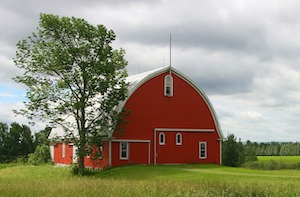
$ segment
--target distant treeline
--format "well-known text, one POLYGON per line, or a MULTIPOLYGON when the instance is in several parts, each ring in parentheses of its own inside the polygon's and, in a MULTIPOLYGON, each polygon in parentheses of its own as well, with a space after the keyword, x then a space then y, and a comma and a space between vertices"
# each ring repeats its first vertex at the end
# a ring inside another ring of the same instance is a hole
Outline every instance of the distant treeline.
POLYGON ((300 142, 280 142, 260 143, 247 141, 246 143, 242 143, 240 138, 238 142, 234 134, 229 134, 226 139, 222 143, 222 164, 225 165, 234 167, 243 165, 245 163, 250 162, 257 161, 257 156, 293 156, 300 155, 300 142))
POLYGON ((254 154, 257 156, 291 156, 300 155, 300 143, 298 142, 275 142, 263 143, 251 142, 248 140, 244 146, 246 151, 246 152, 254 154))
POLYGON ((0 122, 0 163, 14 162, 18 160, 22 160, 27 161, 29 155, 35 151, 38 146, 43 145, 48 145, 49 143, 47 138, 50 132, 50 128, 46 128, 46 129, 36 133, 33 135, 29 127, 25 125, 21 125, 15 122, 9 125, 5 123, 0 122))

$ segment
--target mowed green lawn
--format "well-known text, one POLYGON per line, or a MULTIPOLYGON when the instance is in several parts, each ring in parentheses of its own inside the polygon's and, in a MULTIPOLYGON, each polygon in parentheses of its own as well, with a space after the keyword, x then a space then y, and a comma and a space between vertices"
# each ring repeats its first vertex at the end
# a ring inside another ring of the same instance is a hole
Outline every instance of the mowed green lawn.
POLYGON ((64 168, 47 165, 42 166, 18 165, 0 165, 0 196, 300 196, 300 170, 294 170, 267 171, 259 170, 253 170, 241 168, 235 168, 213 165, 202 165, 198 164, 188 165, 165 165, 149 166, 135 165, 114 168, 96 173, 83 177, 72 176, 69 168, 64 168))

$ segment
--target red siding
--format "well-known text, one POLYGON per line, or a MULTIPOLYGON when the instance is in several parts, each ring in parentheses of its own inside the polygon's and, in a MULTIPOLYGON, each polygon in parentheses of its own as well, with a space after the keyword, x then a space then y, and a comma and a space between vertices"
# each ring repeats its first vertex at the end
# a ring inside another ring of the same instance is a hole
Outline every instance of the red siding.
MULTIPOLYGON (((142 85, 133 93, 126 103, 125 108, 131 111, 130 115, 127 119, 129 123, 125 125, 125 130, 124 134, 120 135, 115 134, 114 137, 121 139, 130 139, 149 140, 154 141, 154 128, 210 129, 215 129, 214 133, 183 133, 183 145, 180 147, 175 145, 175 136, 177 132, 166 132, 166 144, 164 148, 157 148, 157 163, 219 163, 220 155, 219 138, 213 119, 212 115, 205 101, 191 85, 173 73, 174 89, 173 97, 168 97, 164 96, 164 78, 167 72, 153 78, 142 85), (207 142, 208 159, 199 159, 199 141, 207 142)), ((112 147, 114 158, 113 166, 127 163, 118 159, 119 147, 112 147)), ((151 143, 150 154, 151 163, 154 164, 154 150, 153 143, 151 143)), ((130 151, 138 151, 131 148, 130 151)), ((140 154, 140 158, 145 155, 140 154)), ((158 144, 158 135, 157 142, 158 144)))
MULTIPOLYGON (((206 133, 184 132, 180 132, 182 135, 182 145, 176 145, 176 141, 175 137, 178 132, 163 132, 166 138, 165 145, 159 145, 159 143, 157 139, 157 164, 170 163, 214 163, 219 164, 219 141, 216 140, 213 133, 206 133), (199 159, 199 142, 206 142, 207 144, 206 150, 207 150, 207 159, 199 159)), ((158 140, 160 135, 158 134, 162 132, 157 132, 156 135, 158 140)))
POLYGON ((148 164, 148 143, 146 142, 129 142, 129 158, 125 160, 121 160, 120 157, 120 142, 113 142, 112 145, 113 154, 112 155, 112 166, 116 166, 130 164, 148 164))
POLYGON ((102 159, 94 159, 93 160, 92 155, 89 157, 86 156, 85 159, 85 167, 96 168, 105 168, 109 166, 109 158, 108 160, 109 154, 109 145, 108 141, 105 141, 103 145, 102 155, 102 159))
MULTIPOLYGON (((74 145, 65 143, 65 157, 62 157, 62 149, 63 143, 57 143, 54 147, 54 163, 56 164, 60 164, 69 165, 73 163, 73 146, 74 145)), ((86 167, 95 168, 105 168, 109 166, 109 160, 108 158, 109 144, 108 142, 104 142, 102 155, 102 159, 101 160, 97 159, 98 160, 94 160, 91 158, 86 156, 84 160, 84 163, 86 167)))
POLYGON ((54 147, 54 163, 59 164, 65 164, 67 165, 73 163, 73 145, 66 143, 65 146, 65 155, 63 158, 62 151, 62 143, 57 143, 54 147))

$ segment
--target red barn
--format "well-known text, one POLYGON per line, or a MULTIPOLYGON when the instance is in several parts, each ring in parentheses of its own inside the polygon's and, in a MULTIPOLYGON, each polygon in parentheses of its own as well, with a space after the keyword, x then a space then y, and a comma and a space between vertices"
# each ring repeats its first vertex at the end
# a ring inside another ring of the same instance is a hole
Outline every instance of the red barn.
MULTIPOLYGON (((125 101, 121 103, 120 107, 129 110, 130 114, 126 119, 128 123, 124 126, 126 131, 122 134, 114 133, 105 140, 102 149, 102 159, 99 161, 92 160, 87 156, 85 160, 86 167, 101 168, 131 164, 163 164, 186 163, 206 163, 221 164, 221 141, 223 137, 219 123, 215 112, 209 100, 203 91, 191 80, 183 74, 173 68, 165 67, 128 77, 127 79, 129 83, 129 95, 125 101)), ((76 147, 72 144, 66 143, 62 142, 51 143, 50 148, 53 161, 57 164, 70 164, 76 161, 76 147)), ((60 128, 54 128, 49 137, 51 139, 55 136, 63 136, 64 131, 60 128)))

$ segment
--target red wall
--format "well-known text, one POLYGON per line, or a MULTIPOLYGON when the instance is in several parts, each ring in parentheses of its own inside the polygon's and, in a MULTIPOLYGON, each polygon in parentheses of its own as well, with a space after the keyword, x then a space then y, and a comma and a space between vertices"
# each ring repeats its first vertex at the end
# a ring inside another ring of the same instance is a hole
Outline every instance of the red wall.
MULTIPOLYGON (((176 135, 178 132, 163 132, 165 135, 165 145, 159 145, 158 140, 156 141, 157 146, 156 150, 157 152, 157 156, 156 160, 157 164, 170 163, 214 163, 219 164, 219 141, 215 140, 215 135, 212 133, 206 133, 184 132, 180 132, 182 135, 182 145, 176 145, 176 135), (199 142, 206 142, 207 144, 206 150, 207 150, 207 159, 199 159, 199 142)), ((159 138, 160 131, 156 133, 156 139, 160 139, 159 138)))
MULTIPOLYGON (((124 135, 114 134, 114 137, 121 139, 130 139, 151 140, 153 143, 154 128, 209 129, 216 129, 211 113, 205 101, 193 87, 184 80, 173 73, 173 85, 174 89, 173 97, 168 97, 164 96, 164 78, 168 71, 148 81, 139 87, 131 96, 126 103, 125 108, 131 111, 130 115, 127 119, 129 123, 125 125, 125 130, 124 135)), ((219 137, 217 132, 211 133, 183 133, 183 143, 182 147, 175 147, 175 138, 176 132, 171 132, 166 135, 166 141, 173 141, 174 145, 169 144, 163 149, 158 150, 158 154, 165 156, 157 158, 159 163, 186 163, 220 163, 219 158, 219 137), (199 141, 207 141, 208 158, 205 160, 199 160, 199 141)), ((122 165, 126 162, 116 159, 112 165, 122 165)), ((153 145, 151 142, 151 163, 154 163, 153 150, 153 145)), ((118 155, 119 151, 118 147, 113 148, 113 155, 118 155)), ((130 152, 134 151, 131 147, 130 152)))
MULTIPOLYGON (((65 146, 65 157, 62 157, 62 143, 60 142, 61 143, 56 143, 56 145, 54 147, 54 163, 56 164, 60 164, 69 165, 73 163, 73 145, 71 144, 66 143, 65 146)), ((90 157, 85 157, 84 161, 85 167, 96 168, 105 168, 109 166, 109 162, 108 157, 109 146, 108 142, 104 142, 103 147, 102 158, 103 159, 99 160, 100 159, 94 160, 90 157)))
POLYGON ((112 145, 112 153, 113 151, 112 158, 112 166, 126 165, 129 164, 148 164, 148 143, 146 142, 133 142, 129 143, 129 159, 127 160, 120 160, 120 142, 113 142, 112 145))
POLYGON ((92 155, 89 157, 85 157, 85 163, 84 161, 85 167, 96 168, 103 168, 101 169, 108 167, 109 165, 109 161, 108 157, 109 153, 108 154, 109 148, 109 144, 106 140, 103 145, 102 154, 102 159, 94 159, 93 160, 92 155))
POLYGON ((65 164, 67 165, 73 163, 73 145, 66 143, 65 144, 65 157, 62 157, 62 143, 58 143, 54 145, 54 163, 59 164, 65 164))

